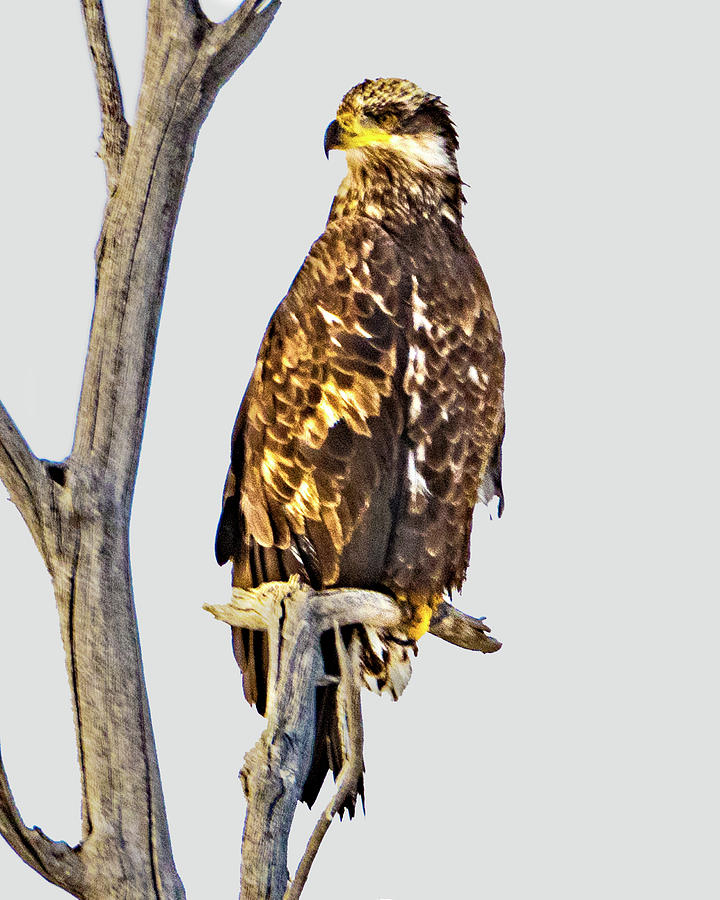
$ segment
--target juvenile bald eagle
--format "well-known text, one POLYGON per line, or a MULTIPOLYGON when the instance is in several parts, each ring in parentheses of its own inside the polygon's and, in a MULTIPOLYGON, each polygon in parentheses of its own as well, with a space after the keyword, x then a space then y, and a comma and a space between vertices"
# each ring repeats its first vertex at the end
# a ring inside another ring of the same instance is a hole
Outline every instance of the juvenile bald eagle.
MULTIPOLYGON (((269 324, 234 427, 230 465, 216 541, 217 562, 233 561, 233 584, 245 588, 297 574, 317 589, 334 586, 374 588, 395 596, 407 609, 407 626, 402 632, 377 634, 360 628, 366 681, 372 688, 398 696, 409 678, 409 649, 427 629, 434 606, 463 583, 468 563, 473 506, 495 498, 502 513, 501 446, 504 431, 503 388, 504 359, 499 328, 486 281, 461 226, 463 195, 456 161, 457 135, 444 103, 407 80, 381 79, 359 83, 345 96, 325 134, 325 152, 337 148, 346 152, 348 171, 336 194, 325 230, 313 246, 269 324)), ((341 763, 335 687, 318 688, 314 758, 302 798, 312 804, 330 767, 337 776, 341 763)), ((268 645, 264 633, 235 629, 233 642, 247 700, 265 712, 268 645)), ((323 648, 328 671, 337 665, 330 635, 323 648)))

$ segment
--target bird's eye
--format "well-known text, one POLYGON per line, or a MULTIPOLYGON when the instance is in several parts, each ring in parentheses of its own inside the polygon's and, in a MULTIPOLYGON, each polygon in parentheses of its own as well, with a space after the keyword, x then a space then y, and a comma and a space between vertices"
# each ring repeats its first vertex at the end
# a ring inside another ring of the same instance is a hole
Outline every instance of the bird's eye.
POLYGON ((386 110, 376 113, 369 114, 368 117, 372 122, 378 125, 385 130, 393 130, 397 125, 400 117, 394 112, 390 110, 386 110))
POLYGON ((393 128, 397 125, 398 119, 397 115, 393 113, 384 113, 380 116, 379 121, 383 128, 389 130, 393 128))

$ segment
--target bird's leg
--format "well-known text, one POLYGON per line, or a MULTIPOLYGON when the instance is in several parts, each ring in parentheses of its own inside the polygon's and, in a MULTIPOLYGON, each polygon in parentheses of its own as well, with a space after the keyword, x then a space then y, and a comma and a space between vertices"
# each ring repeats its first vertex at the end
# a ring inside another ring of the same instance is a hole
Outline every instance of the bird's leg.
POLYGON ((348 797, 354 803, 357 797, 357 784, 363 772, 363 728, 360 689, 359 639, 354 633, 348 649, 345 645, 339 627, 335 622, 335 634, 340 673, 338 689, 338 712, 341 717, 340 728, 344 725, 348 743, 343 747, 345 759, 337 781, 336 792, 315 826, 295 875, 284 896, 284 900, 295 900, 299 898, 318 850, 335 814, 342 810, 348 797))

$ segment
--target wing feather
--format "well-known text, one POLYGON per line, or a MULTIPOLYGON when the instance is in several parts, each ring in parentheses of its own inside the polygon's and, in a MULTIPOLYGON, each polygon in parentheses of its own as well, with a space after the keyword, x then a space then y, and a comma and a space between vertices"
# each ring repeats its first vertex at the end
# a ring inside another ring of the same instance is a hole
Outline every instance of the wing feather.
MULTIPOLYGON (((234 431, 231 470, 226 484, 225 509, 217 535, 223 557, 233 556, 242 577, 257 578, 263 565, 250 548, 255 544, 313 558, 312 570, 321 574, 321 587, 338 579, 341 555, 360 523, 378 483, 380 470, 393 455, 401 416, 399 363, 404 368, 406 315, 409 280, 404 278, 398 252, 388 235, 370 220, 343 220, 330 226, 313 247, 266 331, 234 431), (371 254, 382 261, 382 267, 366 265, 371 254), (241 562, 247 555, 255 563, 249 567, 241 562), (298 546, 298 536, 304 536, 304 548, 298 546)), ((377 538, 388 542, 389 534, 377 538)))

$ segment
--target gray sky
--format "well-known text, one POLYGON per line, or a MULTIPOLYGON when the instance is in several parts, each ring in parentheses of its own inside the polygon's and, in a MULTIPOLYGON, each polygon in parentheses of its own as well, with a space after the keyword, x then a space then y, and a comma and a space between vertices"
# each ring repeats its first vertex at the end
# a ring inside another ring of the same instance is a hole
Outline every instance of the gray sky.
MULTIPOLYGON (((479 510, 462 609, 487 618, 504 648, 486 658, 424 638, 412 683, 399 703, 366 700, 367 816, 332 826, 306 890, 308 898, 423 900, 427 898, 709 898, 717 896, 717 580, 709 558, 717 555, 716 398, 709 395, 717 338, 718 161, 716 27, 710 3, 501 3, 287 0, 260 47, 223 91, 202 130, 178 226, 170 269, 132 526, 134 580, 146 672, 176 860, 191 899, 236 896, 244 802, 236 774, 263 721, 244 703, 227 633, 200 608, 226 599, 230 573, 215 566, 212 547, 232 424, 265 324, 322 227, 345 164, 339 152, 323 157, 322 134, 345 90, 367 76, 405 76, 446 99, 459 129, 461 174, 468 184, 465 228, 488 277, 502 326, 508 361, 505 517, 493 523, 479 510)), ((78 5, 47 2, 4 9, 2 186, 4 235, 0 394, 36 453, 57 460, 69 451, 92 305, 93 254, 104 198, 104 172, 95 155, 100 122, 78 5)), ((28 823, 72 844, 79 839, 79 795, 69 697, 50 583, 14 506, 0 504, 0 738, 15 796, 28 823)), ((144 18, 142 0, 105 2, 130 119, 139 84, 144 18)), ((61 895, 0 845, 0 895, 37 900, 61 895)), ((316 817, 302 810, 296 819, 295 860, 316 817)), ((216 0, 206 11, 220 18, 231 5, 216 0)))

